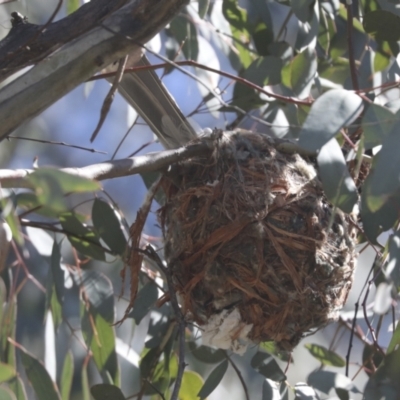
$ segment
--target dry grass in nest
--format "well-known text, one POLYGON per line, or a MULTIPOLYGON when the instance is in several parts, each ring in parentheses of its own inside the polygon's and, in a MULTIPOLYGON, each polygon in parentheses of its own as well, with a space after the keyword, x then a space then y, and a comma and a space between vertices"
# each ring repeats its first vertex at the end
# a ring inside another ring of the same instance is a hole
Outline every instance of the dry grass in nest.
POLYGON ((212 156, 198 157, 174 166, 162 183, 167 199, 165 206, 159 212, 165 236, 165 254, 172 271, 176 291, 180 294, 183 311, 204 328, 208 343, 243 352, 243 339, 258 342, 273 340, 283 349, 291 350, 303 336, 337 318, 339 310, 345 302, 352 283, 354 264, 354 234, 348 226, 348 218, 339 211, 334 212, 324 196, 313 166, 297 155, 289 155, 278 152, 267 137, 249 132, 223 133, 212 156))

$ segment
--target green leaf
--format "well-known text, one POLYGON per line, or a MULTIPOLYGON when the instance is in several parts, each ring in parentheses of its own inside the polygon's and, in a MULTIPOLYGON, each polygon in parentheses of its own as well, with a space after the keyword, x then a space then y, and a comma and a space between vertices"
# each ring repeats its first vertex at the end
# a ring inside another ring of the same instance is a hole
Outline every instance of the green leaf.
MULTIPOLYGON (((13 202, 10 198, 4 198, 0 196, 0 206, 2 219, 9 227, 5 226, 4 229, 11 230, 12 236, 21 247, 24 243, 24 239, 21 233, 21 228, 19 219, 16 213, 15 208, 13 202)), ((4 236, 8 237, 8 233, 4 236)))
POLYGON ((10 389, 6 387, 0 386, 0 399, 3 400, 17 400, 16 396, 15 395, 10 389))
MULTIPOLYGON (((16 297, 13 297, 2 303, 2 317, 0 325, 0 360, 5 363, 17 368, 17 364, 16 359, 15 350, 14 346, 9 343, 8 338, 11 338, 15 340, 17 320, 17 302, 16 297)), ((6 291, 3 280, 1 280, 0 289, 4 289, 4 294, 6 291)))
POLYGON ((350 400, 350 395, 348 390, 341 388, 335 388, 335 391, 338 396, 340 400, 350 400))
POLYGON ((97 367, 105 379, 107 373, 109 374, 114 384, 119 384, 119 369, 115 346, 115 330, 113 326, 115 310, 114 307, 114 292, 110 280, 101 273, 94 271, 81 270, 72 275, 75 283, 80 287, 85 296, 85 303, 81 305, 81 316, 82 334, 87 345, 91 350, 93 354, 93 358, 97 367))
POLYGON ((374 147, 382 144, 384 140, 388 135, 393 125, 398 117, 387 108, 376 104, 370 104, 367 109, 363 117, 362 122, 362 126, 364 134, 364 143, 365 149, 370 149, 374 147))
POLYGON ((8 381, 8 386, 11 390, 15 396, 16 400, 28 400, 24 384, 21 378, 17 377, 9 382, 8 381))
POLYGON ((291 69, 290 82, 290 86, 294 92, 297 97, 302 98, 308 97, 317 71, 317 59, 316 54, 314 49, 307 47, 303 52, 299 54, 291 61, 290 65, 291 69))
POLYGON ((14 367, 5 363, 1 362, 0 363, 0 383, 1 383, 5 382, 13 378, 17 375, 17 372, 14 367))
POLYGON ((121 389, 116 386, 108 384, 98 384, 91 387, 90 391, 95 400, 124 400, 126 399, 121 390, 121 389))
POLYGON ((310 21, 313 15, 313 11, 315 2, 315 0, 291 0, 290 2, 291 8, 299 20, 304 23, 310 21))
POLYGON ((144 317, 154 305, 158 298, 158 290, 157 285, 153 282, 149 282, 140 290, 136 298, 134 303, 133 310, 129 313, 128 317, 134 319, 137 325, 144 317))
POLYGON ((49 168, 39 168, 29 175, 25 180, 34 187, 37 198, 40 204, 48 206, 53 210, 61 212, 69 210, 64 196, 69 193, 77 193, 95 191, 101 188, 98 182, 93 181, 55 169, 49 168))
POLYGON ((198 346, 193 342, 191 341, 187 343, 189 348, 190 354, 194 356, 198 360, 204 363, 214 364, 220 362, 226 358, 226 350, 217 349, 206 346, 198 346))
POLYGON ((55 384, 50 377, 43 364, 31 354, 24 349, 20 348, 21 360, 28 378, 33 387, 38 399, 55 400, 61 400, 61 398, 57 388, 55 384))
POLYGON ((110 249, 112 251, 122 256, 125 254, 127 243, 125 236, 122 229, 120 220, 115 210, 106 202, 96 198, 94 201, 92 209, 92 216, 93 224, 98 234, 104 241, 110 249))
POLYGON ((312 106, 300 133, 299 145, 305 149, 313 152, 317 151, 340 131, 340 129, 351 124, 357 118, 361 112, 363 107, 361 98, 353 92, 342 89, 334 89, 328 91, 318 98, 312 106))
POLYGON ((281 59, 277 57, 273 56, 268 56, 264 57, 260 57, 253 61, 249 66, 244 72, 244 78, 249 81, 261 87, 268 85, 275 85, 281 83, 281 71, 283 64, 281 59))
POLYGON ((106 320, 103 317, 100 313, 96 312, 96 308, 89 303, 89 305, 81 304, 81 324, 82 332, 85 342, 92 352, 93 359, 99 371, 103 375, 103 380, 108 381, 107 376, 109 376, 114 384, 119 384, 119 369, 115 345, 115 334, 114 327, 106 320))
POLYGON ((208 10, 210 5, 210 0, 199 0, 198 3, 198 14, 201 19, 203 19, 207 13, 208 10))
POLYGON ((371 376, 365 388, 364 399, 367 400, 383 399, 388 400, 397 400, 400 392, 400 382, 399 378, 400 374, 400 346, 397 349, 387 353, 379 367, 376 371, 374 375, 371 376))
POLYGON ((87 363, 85 362, 82 367, 81 377, 82 395, 82 400, 91 400, 90 392, 90 388, 88 379, 87 368, 87 363))
POLYGON ((62 304, 64 299, 64 292, 65 288, 64 283, 64 272, 61 268, 61 255, 60 248, 57 242, 54 239, 53 246, 50 261, 51 269, 54 282, 55 290, 59 303, 62 304))
POLYGON ((373 167, 370 173, 370 179, 367 188, 364 184, 364 188, 368 196, 366 200, 369 208, 372 211, 376 211, 392 196, 400 189, 400 159, 399 155, 400 147, 400 123, 398 120, 392 127, 383 143, 382 148, 379 153, 375 156, 373 167))
POLYGON ((197 396, 203 399, 207 398, 216 388, 220 383, 225 375, 228 367, 228 360, 224 360, 222 363, 215 367, 206 380, 203 385, 197 396))
POLYGON ((373 36, 378 40, 392 41, 396 41, 400 40, 400 17, 395 15, 389 11, 381 10, 375 10, 364 15, 363 24, 365 31, 373 36))
POLYGON ((306 344, 305 346, 313 357, 315 358, 323 364, 328 366, 341 367, 345 366, 346 364, 345 360, 340 356, 333 351, 329 350, 323 346, 315 344, 306 344))
POLYGON ((67 5, 67 15, 68 15, 74 12, 78 9, 80 5, 80 1, 78 0, 67 0, 66 7, 67 5))
POLYGON ((269 50, 269 46, 274 40, 273 30, 267 26, 264 22, 260 22, 253 28, 251 34, 257 51, 260 56, 267 56, 270 54, 269 50))
POLYGON ((101 189, 100 183, 92 180, 65 172, 57 169, 49 168, 40 168, 36 170, 25 179, 36 187, 42 184, 50 184, 50 186, 52 182, 58 182, 59 186, 64 194, 71 193, 80 193, 96 191, 101 189))
POLYGON ((349 172, 341 149, 336 139, 333 138, 321 148, 317 158, 318 167, 324 191, 328 199, 333 205, 338 207, 344 212, 349 213, 352 211, 358 199, 358 190, 349 172))
POLYGON ((264 342, 261 342, 259 345, 260 348, 264 350, 271 355, 273 355, 277 357, 281 360, 287 362, 293 363, 294 362, 292 354, 289 352, 280 350, 274 341, 268 341, 264 342))
POLYGON ((81 223, 75 214, 71 213, 65 213, 60 216, 60 222, 70 242, 75 249, 88 257, 103 261, 105 260, 105 254, 98 237, 96 233, 81 223))
POLYGON ((237 0, 223 0, 223 4, 222 8, 223 14, 226 19, 230 24, 232 33, 234 40, 234 45, 238 51, 240 60, 243 67, 246 68, 250 65, 253 59, 252 55, 248 48, 250 41, 249 25, 248 18, 246 10, 238 6, 237 0))
POLYGON ((170 24, 170 28, 175 38, 180 46, 183 44, 182 49, 184 55, 187 60, 192 60, 196 61, 198 57, 199 50, 198 45, 197 33, 196 28, 191 19, 186 16, 178 15, 172 20, 170 24))
POLYGON ((366 344, 365 344, 362 355, 362 359, 363 365, 368 376, 369 376, 373 375, 371 371, 375 371, 379 366, 383 360, 384 356, 379 350, 378 351, 374 345, 366 344))
POLYGON ((72 385, 74 370, 74 366, 73 355, 70 349, 65 356, 63 367, 60 380, 61 396, 62 400, 70 400, 70 394, 72 385))
POLYGON ((397 325, 387 349, 387 354, 389 354, 394 351, 394 350, 400 346, 400 323, 398 322, 397 321, 397 325))
POLYGON ((113 287, 110 280, 102 273, 95 271, 81 270, 79 271, 75 271, 72 276, 76 285, 82 289, 85 294, 86 299, 90 302, 92 308, 98 313, 111 325, 114 323, 115 314, 114 295, 113 287))
POLYGON ((369 207, 370 202, 369 188, 371 184, 371 173, 364 182, 363 189, 361 196, 361 217, 365 234, 372 243, 377 244, 377 238, 379 234, 392 228, 398 219, 400 208, 400 192, 390 198, 379 208, 375 211, 371 211, 369 207))
POLYGON ((279 382, 286 380, 286 376, 279 366, 275 359, 270 355, 264 352, 258 352, 252 357, 251 364, 252 368, 265 377, 274 381, 279 382))
POLYGON ((354 389, 354 385, 351 380, 351 379, 342 374, 336 373, 329 371, 319 370, 314 372, 313 372, 308 376, 307 383, 314 388, 319 390, 326 394, 329 394, 330 390, 334 388, 339 388, 349 390, 354 389))
POLYGON ((198 394, 200 390, 203 385, 203 380, 201 376, 197 373, 193 371, 185 371, 183 375, 182 382, 178 397, 179 400, 197 400, 198 398, 197 394, 198 394))

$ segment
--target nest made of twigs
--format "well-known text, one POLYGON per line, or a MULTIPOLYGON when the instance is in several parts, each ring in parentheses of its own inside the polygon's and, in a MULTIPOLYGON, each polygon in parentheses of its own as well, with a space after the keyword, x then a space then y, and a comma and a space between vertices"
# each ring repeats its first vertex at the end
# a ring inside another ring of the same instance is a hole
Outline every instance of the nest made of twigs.
POLYGON ((354 233, 349 226, 349 218, 331 206, 325 198, 314 166, 297 155, 283 154, 276 150, 269 138, 260 134, 248 132, 224 132, 216 143, 215 151, 211 155, 194 158, 174 166, 163 180, 166 203, 159 212, 165 238, 165 255, 173 277, 176 291, 180 294, 183 311, 204 329, 209 343, 241 352, 241 338, 255 342, 274 340, 282 349, 291 350, 303 336, 337 318, 339 310, 346 300, 352 281, 354 266, 354 233))

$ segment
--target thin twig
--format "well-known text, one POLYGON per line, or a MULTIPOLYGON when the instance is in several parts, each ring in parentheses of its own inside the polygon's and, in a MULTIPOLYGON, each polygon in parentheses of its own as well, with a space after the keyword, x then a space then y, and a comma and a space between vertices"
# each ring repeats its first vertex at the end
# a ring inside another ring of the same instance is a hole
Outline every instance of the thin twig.
POLYGON ((346 371, 345 373, 348 378, 349 375, 349 368, 351 351, 353 346, 353 340, 355 332, 355 327, 357 316, 359 304, 357 301, 355 304, 355 310, 351 328, 349 344, 348 349, 346 356, 346 371))
POLYGON ((177 376, 172 394, 170 400, 177 400, 182 381, 184 370, 186 366, 185 361, 185 337, 186 321, 178 302, 171 275, 171 266, 165 267, 159 256, 151 245, 148 245, 143 253, 153 260, 164 274, 166 278, 167 283, 170 296, 170 301, 176 317, 178 325, 178 336, 179 344, 178 357, 179 359, 177 376))
POLYGON ((244 391, 246 400, 250 400, 250 399, 247 386, 245 381, 239 369, 228 354, 226 354, 226 356, 229 362, 233 368, 237 375, 240 381, 244 391))
POLYGON ((374 328, 372 326, 367 315, 366 306, 367 301, 368 299, 370 288, 375 278, 372 278, 368 283, 365 295, 362 304, 364 319, 367 325, 372 337, 373 343, 377 350, 383 355, 385 355, 385 353, 379 345, 377 339, 374 328))
POLYGON ((10 136, 6 137, 7 140, 14 139, 36 142, 46 144, 57 145, 61 145, 67 147, 75 148, 81 150, 87 151, 92 153, 107 154, 107 152, 101 151, 95 149, 66 143, 67 142, 53 141, 43 140, 39 139, 29 138, 18 136, 10 136))
POLYGON ((116 71, 112 85, 104 100, 103 104, 101 109, 100 116, 98 123, 95 129, 90 138, 90 142, 94 141, 98 133, 103 125, 111 107, 113 101, 118 88, 119 83, 121 82, 128 58, 128 54, 125 57, 119 60, 117 71, 116 71))
MULTIPOLYGON (((187 71, 178 67, 181 66, 187 66, 196 67, 220 75, 247 86, 270 97, 289 103, 297 104, 298 105, 311 106, 313 102, 312 100, 302 100, 295 98, 281 95, 268 91, 257 85, 239 76, 234 75, 224 71, 218 70, 196 62, 192 60, 182 61, 174 62, 170 61, 149 66, 143 66, 128 68, 125 69, 124 73, 129 73, 136 72, 143 70, 165 68, 171 67, 171 64, 182 72, 192 77, 192 75, 187 71)), ((115 71, 94 76, 87 81, 103 79, 111 77, 115 75, 115 71)), ((209 90, 211 88, 205 87, 209 90)), ((231 106, 229 107, 233 108, 235 107, 231 106)))

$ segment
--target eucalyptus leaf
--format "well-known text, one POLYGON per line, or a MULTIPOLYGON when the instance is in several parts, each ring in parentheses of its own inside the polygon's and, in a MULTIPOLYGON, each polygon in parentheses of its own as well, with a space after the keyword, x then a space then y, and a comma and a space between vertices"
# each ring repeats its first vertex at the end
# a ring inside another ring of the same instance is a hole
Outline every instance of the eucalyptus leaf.
POLYGON ((118 385, 120 380, 119 373, 119 368, 116 351, 115 336, 115 331, 113 326, 90 304, 81 304, 81 324, 82 334, 86 344, 91 351, 94 361, 99 371, 103 377, 103 381, 107 383, 111 380, 114 384, 118 385))
POLYGON ((299 145, 305 149, 314 152, 319 151, 323 145, 339 133, 340 129, 351 124, 359 115, 363 108, 361 97, 350 91, 342 89, 333 89, 328 91, 318 98, 312 106, 300 133, 299 145))
POLYGON ((215 349, 211 347, 205 346, 196 346, 195 342, 190 341, 188 343, 190 354, 194 356, 198 360, 204 363, 214 364, 223 361, 226 357, 226 351, 221 349, 215 349))
POLYGON ((364 135, 364 143, 365 149, 370 149, 374 147, 382 144, 384 140, 387 136, 395 122, 396 118, 395 114, 386 107, 381 106, 376 104, 370 104, 367 109, 364 115, 362 120, 362 124, 364 135))
POLYGON ((203 19, 207 13, 208 10, 210 5, 210 0, 199 0, 198 3, 198 11, 199 17, 203 19))
POLYGON ((375 37, 376 39, 390 41, 396 41, 400 40, 400 16, 395 15, 389 11, 383 10, 376 10, 365 14, 363 20, 363 24, 365 31, 375 37))
POLYGON ((381 150, 375 157, 372 169, 370 173, 371 178, 365 186, 368 208, 372 211, 377 211, 391 196, 395 195, 400 189, 400 159, 399 155, 400 147, 400 121, 396 121, 383 143, 381 150))
POLYGON ((128 315, 129 318, 133 318, 138 325, 141 321, 147 314, 157 301, 158 297, 158 290, 157 285, 153 282, 149 282, 140 290, 135 300, 132 311, 128 315))
POLYGON ((124 233, 122 229, 121 222, 114 208, 104 201, 97 198, 94 201, 92 209, 92 216, 93 224, 98 234, 104 241, 110 249, 112 251, 122 256, 125 254, 127 243, 124 233))
POLYGON ((88 257, 103 261, 105 258, 105 254, 100 242, 99 238, 95 232, 80 222, 76 215, 71 213, 65 213, 60 216, 60 222, 72 246, 77 250, 88 257))
POLYGON ((14 367, 10 365, 0 362, 0 383, 6 382, 13 378, 17 375, 17 373, 14 367))
POLYGON ((203 385, 197 396, 202 399, 206 399, 216 388, 220 383, 225 375, 228 367, 228 360, 224 360, 222 363, 215 367, 206 380, 203 385))
POLYGON ((311 20, 311 19, 313 15, 313 10, 315 2, 315 0, 292 0, 290 1, 291 5, 291 8, 299 20, 304 23, 311 20))
POLYGON ((126 399, 121 390, 121 389, 116 386, 108 384, 98 384, 91 387, 90 391, 95 400, 124 400, 126 399))
POLYGON ((274 358, 270 355, 266 353, 262 352, 257 352, 253 357, 251 361, 251 366, 259 373, 267 378, 277 382, 285 381, 286 376, 283 372, 274 358))
POLYGON ((295 384, 295 400, 319 400, 319 398, 316 393, 314 389, 306 384, 307 383, 300 382, 295 384))
POLYGON ((324 191, 329 200, 333 205, 338 207, 342 210, 347 213, 351 212, 358 199, 358 193, 357 188, 349 172, 341 149, 336 139, 334 138, 327 143, 323 145, 317 157, 317 162, 324 191))
POLYGON ((0 396, 1 400, 17 400, 16 396, 15 395, 10 389, 6 387, 0 386, 0 396))
POLYGON ((20 348, 21 361, 25 369, 26 374, 36 394, 39 399, 54 400, 61 400, 61 397, 57 387, 50 377, 43 364, 36 358, 31 354, 24 349, 20 348))
POLYGON ((354 389, 354 385, 351 379, 341 374, 329 371, 319 370, 314 372, 313 372, 308 376, 307 383, 314 388, 319 390, 326 394, 329 394, 330 390, 336 388, 340 388, 348 390, 354 389))
POLYGON ((347 364, 344 359, 333 351, 328 349, 323 346, 315 344, 306 344, 305 346, 312 356, 322 363, 324 365, 338 367, 343 367, 347 364))
POLYGON ((183 375, 181 387, 179 393, 179 400, 193 400, 198 399, 197 395, 203 385, 203 380, 201 376, 197 372, 191 371, 185 371, 183 375))
POLYGON ((70 396, 73 378, 74 368, 74 363, 72 351, 71 350, 67 352, 64 361, 61 375, 60 382, 61 394, 62 400, 69 400, 70 396))
POLYGON ((182 48, 183 53, 187 60, 192 60, 197 61, 199 49, 198 45, 197 34, 196 28, 191 19, 186 17, 182 15, 179 15, 173 19, 170 24, 170 29, 178 43, 182 48))

